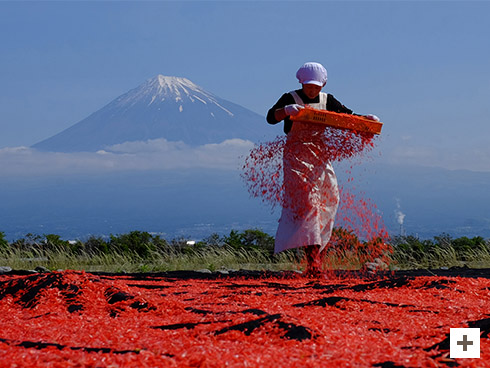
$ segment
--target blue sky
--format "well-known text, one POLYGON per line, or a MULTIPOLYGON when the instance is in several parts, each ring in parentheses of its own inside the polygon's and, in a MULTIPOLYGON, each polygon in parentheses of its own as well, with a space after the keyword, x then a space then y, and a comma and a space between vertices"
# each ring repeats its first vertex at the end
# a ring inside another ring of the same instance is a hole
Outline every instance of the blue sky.
POLYGON ((488 46, 490 2, 456 1, 345 1, 341 2, 275 1, 91 2, 8 2, 0 2, 0 43, 3 47, 0 62, 0 149, 31 145, 53 135, 83 119, 115 98, 158 74, 186 77, 214 94, 264 115, 281 94, 299 86, 294 76, 298 67, 305 61, 318 61, 326 66, 330 77, 324 91, 331 93, 357 113, 374 113, 383 120, 382 155, 393 162, 423 164, 446 167, 490 171, 490 123, 490 50, 488 46))

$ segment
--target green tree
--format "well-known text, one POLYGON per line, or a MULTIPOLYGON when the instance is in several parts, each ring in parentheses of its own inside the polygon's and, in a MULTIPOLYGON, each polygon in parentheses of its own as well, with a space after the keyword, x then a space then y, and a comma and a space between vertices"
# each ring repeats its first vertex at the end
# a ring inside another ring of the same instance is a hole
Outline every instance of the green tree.
POLYGON ((157 249, 160 250, 167 251, 169 247, 169 245, 167 241, 163 238, 162 238, 158 235, 152 237, 152 242, 157 249))
POLYGON ((68 250, 70 245, 70 244, 67 240, 62 240, 60 236, 55 234, 45 234, 45 239, 41 243, 43 249, 47 251, 58 250, 68 250))
POLYGON ((242 232, 241 237, 242 244, 246 247, 250 247, 258 249, 262 249, 272 253, 274 249, 274 238, 268 234, 258 229, 249 229, 242 232))
POLYGON ((243 246, 240 234, 235 230, 231 230, 229 236, 225 236, 223 240, 225 244, 235 249, 237 249, 243 246))
POLYGON ((485 242, 484 238, 478 236, 476 237, 471 238, 465 237, 461 237, 453 240, 451 244, 455 249, 457 251, 464 251, 475 250, 485 244, 485 242))
POLYGON ((109 252, 109 246, 107 242, 101 237, 90 236, 84 243, 84 247, 83 248, 86 253, 98 255, 96 254, 108 254, 109 252))
POLYGON ((258 229, 250 229, 242 231, 241 233, 235 230, 231 230, 230 235, 223 238, 223 242, 227 245, 235 249, 243 248, 260 250, 272 255, 274 250, 274 238, 271 236, 258 229))
POLYGON ((392 238, 392 243, 394 247, 394 250, 398 252, 398 254, 402 254, 408 259, 419 262, 423 260, 430 254, 434 254, 438 247, 434 241, 430 240, 421 240, 417 237, 412 235, 402 236, 392 238))
POLYGON ((117 236, 111 235, 110 238, 109 245, 112 251, 120 251, 126 253, 135 253, 142 257, 148 257, 151 253, 155 251, 155 246, 152 241, 152 236, 147 232, 137 231, 133 231, 129 233, 117 236))

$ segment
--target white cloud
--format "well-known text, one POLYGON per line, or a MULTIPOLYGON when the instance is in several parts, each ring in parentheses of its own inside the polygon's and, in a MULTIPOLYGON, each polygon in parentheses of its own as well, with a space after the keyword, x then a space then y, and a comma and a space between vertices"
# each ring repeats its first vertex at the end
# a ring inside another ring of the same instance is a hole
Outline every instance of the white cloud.
POLYGON ((177 151, 182 150, 182 151, 191 148, 181 141, 174 142, 168 141, 163 138, 159 139, 155 139, 144 141, 136 141, 126 142, 119 144, 113 145, 106 148, 107 151, 119 153, 130 153, 153 152, 165 152, 177 150, 177 151))
POLYGON ((111 146, 97 152, 64 153, 52 152, 42 152, 26 147, 9 147, 0 149, 0 167, 2 167, 2 176, 20 176, 65 174, 131 170, 160 170, 171 169, 204 168, 235 170, 239 168, 243 160, 253 146, 252 142, 239 139, 226 140, 221 143, 192 147, 182 142, 170 142, 164 139, 155 139, 155 140, 128 142, 111 146))
MULTIPOLYGON (((60 175, 76 173, 91 173, 113 171, 136 170, 140 171, 149 170, 183 169, 194 168, 210 168, 230 170, 238 170, 242 165, 244 159, 253 147, 253 142, 239 139, 226 140, 220 143, 192 147, 182 142, 171 142, 164 139, 153 139, 155 140, 127 142, 111 146, 96 152, 63 153, 38 151, 25 146, 0 148, 0 162, 1 172, 0 177, 17 176, 48 175, 60 175)), ((379 158, 384 162, 403 165, 408 164, 437 167, 449 169, 464 169, 478 171, 490 171, 490 147, 479 146, 467 147, 457 147, 453 150, 444 150, 433 147, 421 145, 408 145, 400 144, 395 147, 382 149, 379 158)))

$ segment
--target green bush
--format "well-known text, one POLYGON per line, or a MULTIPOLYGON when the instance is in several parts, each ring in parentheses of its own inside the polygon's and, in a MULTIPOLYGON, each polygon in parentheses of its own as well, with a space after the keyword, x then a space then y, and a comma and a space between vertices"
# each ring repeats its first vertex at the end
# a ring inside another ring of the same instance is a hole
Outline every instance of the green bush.
POLYGON ((152 236, 148 232, 136 231, 132 231, 129 233, 116 236, 112 235, 110 237, 109 246, 111 251, 117 251, 125 253, 133 253, 141 257, 145 258, 150 256, 156 249, 156 248, 152 241, 152 236))
POLYGON ((60 236, 55 234, 45 234, 45 239, 41 241, 40 245, 44 251, 65 250, 69 250, 70 246, 70 244, 67 240, 62 240, 60 236))
POLYGON ((434 253, 437 246, 432 240, 421 240, 417 237, 412 235, 406 236, 400 236, 392 238, 392 244, 394 248, 395 253, 398 252, 398 254, 404 254, 406 258, 411 259, 416 262, 419 262, 426 258, 428 254, 434 253))
POLYGON ((481 237, 476 237, 470 238, 466 237, 462 237, 457 239, 454 239, 451 243, 455 250, 460 251, 465 251, 478 248, 485 244, 485 240, 481 237))
POLYGON ((163 238, 162 238, 158 235, 154 236, 152 236, 152 243, 156 249, 160 251, 165 253, 168 252, 169 248, 169 245, 167 241, 163 238))
POLYGON ((490 252, 489 244, 483 237, 472 237, 474 238, 462 237, 454 239, 449 235, 444 233, 431 239, 422 240, 414 235, 394 237, 392 241, 394 252, 393 257, 399 264, 403 264, 412 268, 419 268, 460 265, 468 263, 472 263, 480 261, 485 262, 490 252))
POLYGON ((101 237, 90 236, 85 242, 83 248, 84 251, 89 254, 99 255, 102 254, 108 254, 109 252, 109 244, 101 237))
POLYGON ((274 238, 271 236, 258 229, 249 229, 240 233, 236 230, 232 230, 229 235, 223 238, 223 242, 234 249, 238 249, 242 248, 260 250, 264 251, 269 254, 272 254, 274 250, 274 238))

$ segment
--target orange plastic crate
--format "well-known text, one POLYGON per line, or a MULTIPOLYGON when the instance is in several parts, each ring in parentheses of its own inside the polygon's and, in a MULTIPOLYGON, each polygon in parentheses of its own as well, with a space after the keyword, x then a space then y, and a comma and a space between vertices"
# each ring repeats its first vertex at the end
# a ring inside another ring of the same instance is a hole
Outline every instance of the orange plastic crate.
POLYGON ((366 118, 365 117, 348 114, 339 113, 323 110, 319 110, 306 106, 295 116, 291 116, 291 120, 300 122, 324 124, 331 127, 343 129, 348 129, 361 132, 366 132, 380 135, 383 124, 366 118))

